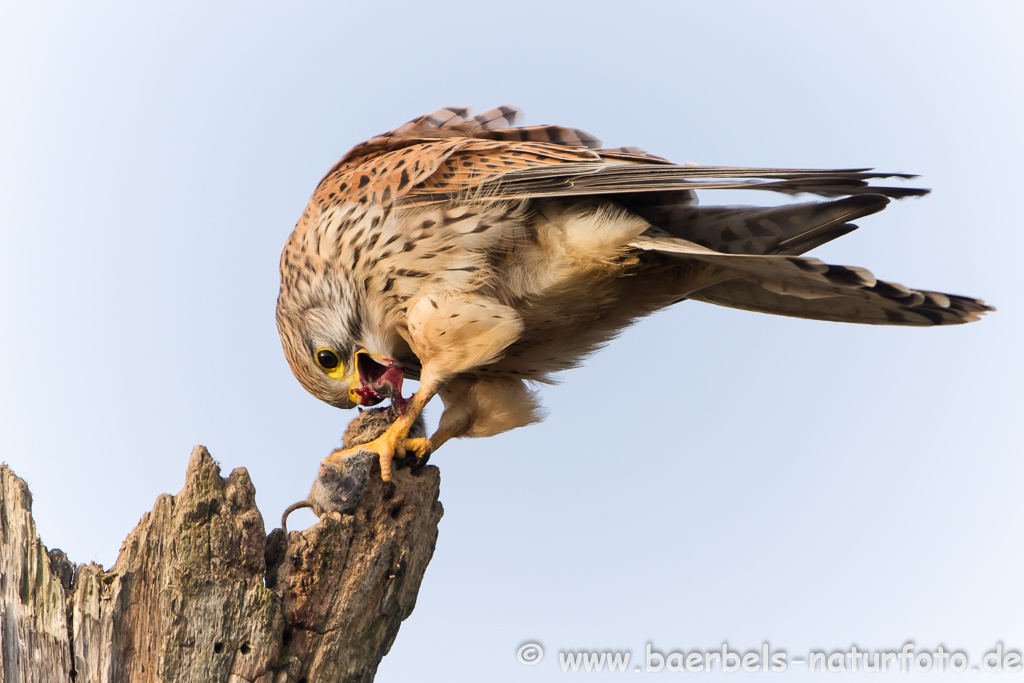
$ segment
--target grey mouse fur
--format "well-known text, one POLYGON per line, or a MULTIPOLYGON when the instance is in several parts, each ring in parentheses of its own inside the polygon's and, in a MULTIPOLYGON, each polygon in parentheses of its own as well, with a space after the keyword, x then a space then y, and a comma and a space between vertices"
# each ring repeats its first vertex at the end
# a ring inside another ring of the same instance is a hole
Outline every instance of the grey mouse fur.
MULTIPOLYGON (((359 408, 359 414, 347 427, 342 438, 342 446, 347 449, 366 443, 381 436, 386 430, 398 417, 397 411, 393 405, 385 407, 366 410, 359 408)), ((425 424, 421 413, 408 432, 408 438, 422 438, 426 436, 425 424)))
MULTIPOLYGON (((371 466, 377 456, 365 450, 357 452, 329 462, 322 462, 308 498, 293 504, 283 512, 280 528, 287 534, 286 520, 290 513, 298 509, 309 508, 319 517, 330 512, 338 512, 342 514, 352 514, 365 489, 371 466)), ((379 437, 397 417, 397 411, 392 406, 366 410, 360 409, 360 414, 348 425, 342 438, 343 448, 349 449, 379 437)), ((425 424, 421 414, 409 431, 408 438, 423 438, 426 433, 425 424)))

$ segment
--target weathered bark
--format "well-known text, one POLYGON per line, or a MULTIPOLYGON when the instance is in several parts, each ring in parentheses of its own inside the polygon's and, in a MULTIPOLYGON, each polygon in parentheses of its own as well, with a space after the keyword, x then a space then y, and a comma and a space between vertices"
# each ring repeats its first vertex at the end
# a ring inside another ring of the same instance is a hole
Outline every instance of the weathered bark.
POLYGON ((442 509, 438 497, 440 478, 437 468, 397 471, 390 485, 373 476, 354 515, 329 515, 307 531, 266 535, 247 472, 239 467, 226 480, 204 447, 196 447, 189 461, 184 489, 176 496, 162 495, 126 539, 114 567, 109 572, 94 563, 73 568, 60 551, 47 552, 35 534, 29 490, 6 466, 2 471, 0 581, 3 597, 0 681, 152 682, 175 681, 282 683, 286 681, 371 681, 381 658, 390 650, 401 621, 411 613, 423 574, 434 550, 442 509))
POLYGON ((71 653, 65 606, 66 591, 51 563, 46 549, 39 540, 31 513, 31 495, 25 482, 16 477, 5 464, 0 469, 0 574, 2 646, 0 650, 0 681, 49 683, 66 680, 71 669, 71 653))

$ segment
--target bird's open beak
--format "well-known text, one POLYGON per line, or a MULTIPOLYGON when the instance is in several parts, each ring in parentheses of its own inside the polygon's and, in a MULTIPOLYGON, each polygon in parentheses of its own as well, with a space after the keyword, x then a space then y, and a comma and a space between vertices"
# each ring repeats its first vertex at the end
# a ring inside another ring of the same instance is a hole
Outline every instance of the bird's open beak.
POLYGON ((373 354, 365 350, 360 350, 355 353, 355 371, 351 384, 359 386, 349 390, 350 400, 359 405, 368 406, 376 405, 386 398, 401 400, 402 383, 404 378, 402 363, 397 360, 373 354))

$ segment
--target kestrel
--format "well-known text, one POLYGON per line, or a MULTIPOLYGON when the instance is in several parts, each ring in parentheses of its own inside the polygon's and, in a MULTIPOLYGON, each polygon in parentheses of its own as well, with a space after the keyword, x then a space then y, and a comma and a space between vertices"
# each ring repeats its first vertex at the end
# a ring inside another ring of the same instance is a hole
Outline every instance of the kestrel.
POLYGON ((607 148, 584 131, 557 126, 515 127, 520 111, 504 105, 471 118, 467 107, 441 109, 353 147, 322 179, 283 249, 277 322, 286 357, 298 381, 317 398, 340 408, 373 405, 389 397, 400 415, 383 435, 362 447, 378 454, 383 479, 390 479, 392 458, 412 451, 421 457, 453 437, 486 437, 539 420, 538 402, 529 382, 548 382, 552 373, 572 367, 636 319, 686 299, 760 312, 830 321, 923 326, 971 322, 992 308, 973 298, 916 289, 878 280, 866 269, 828 264, 798 255, 856 229, 851 221, 881 211, 892 198, 926 194, 928 190, 870 185, 879 178, 913 176, 871 172, 867 169, 813 170, 677 165, 633 147, 607 148), (750 189, 828 197, 833 200, 772 207, 697 206, 695 190, 750 189), (430 438, 408 438, 408 430, 436 393, 445 403, 438 429, 430 438), (420 388, 407 400, 401 394, 404 377, 419 379, 420 388))

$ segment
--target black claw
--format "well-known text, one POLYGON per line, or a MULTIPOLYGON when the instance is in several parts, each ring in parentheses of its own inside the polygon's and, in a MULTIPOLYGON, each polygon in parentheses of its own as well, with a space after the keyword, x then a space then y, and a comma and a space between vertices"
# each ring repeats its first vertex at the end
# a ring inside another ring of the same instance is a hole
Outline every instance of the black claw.
POLYGON ((407 455, 400 458, 395 458, 392 460, 393 470, 405 467, 407 467, 414 471, 419 470, 428 463, 431 453, 429 451, 425 456, 420 457, 413 455, 407 455))

